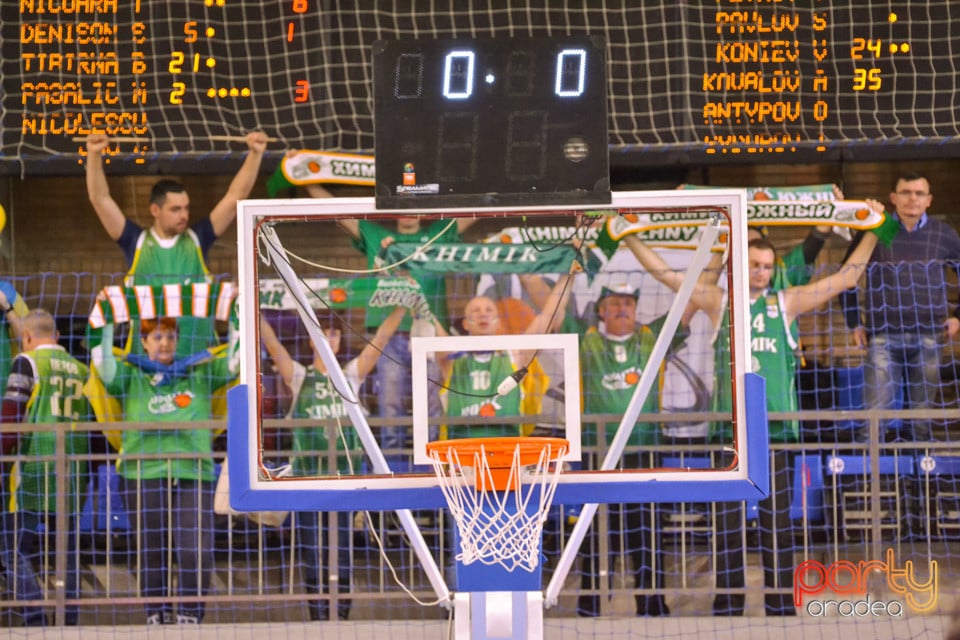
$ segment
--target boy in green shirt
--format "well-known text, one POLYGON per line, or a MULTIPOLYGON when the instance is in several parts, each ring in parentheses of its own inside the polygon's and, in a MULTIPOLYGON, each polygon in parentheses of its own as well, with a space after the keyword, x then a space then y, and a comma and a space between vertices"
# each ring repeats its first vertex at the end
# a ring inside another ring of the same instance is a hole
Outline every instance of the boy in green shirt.
MULTIPOLYGON (((293 459, 293 473, 297 476, 333 475, 340 473, 351 475, 359 474, 363 451, 355 428, 349 424, 340 425, 339 421, 347 416, 344 400, 331 379, 315 345, 311 342, 314 357, 310 366, 305 366, 293 359, 276 335, 271 325, 261 318, 261 338, 265 349, 292 396, 292 404, 286 417, 325 420, 333 418, 338 420, 339 434, 333 445, 338 452, 336 469, 329 469, 327 452, 331 445, 326 426, 299 428, 293 431, 293 450, 305 453, 293 459)), ((294 525, 297 536, 297 547, 307 592, 313 594, 328 591, 331 583, 326 555, 329 551, 329 536, 323 535, 323 560, 320 554, 320 520, 318 512, 294 513, 294 525)), ((363 381, 374 367, 384 347, 402 321, 406 310, 401 307, 394 307, 358 356, 342 366, 343 372, 354 396, 358 394, 363 381)), ((325 515, 325 519, 336 518, 338 530, 338 566, 340 578, 336 583, 342 591, 349 591, 352 560, 349 541, 350 531, 350 510, 325 515)), ((334 354, 339 353, 343 339, 342 319, 331 313, 318 315, 317 320, 334 354)), ((308 607, 311 620, 326 620, 330 616, 327 600, 310 600, 308 607)), ((345 621, 349 616, 351 603, 350 599, 339 599, 337 617, 345 621)), ((331 526, 329 519, 324 526, 331 526)))

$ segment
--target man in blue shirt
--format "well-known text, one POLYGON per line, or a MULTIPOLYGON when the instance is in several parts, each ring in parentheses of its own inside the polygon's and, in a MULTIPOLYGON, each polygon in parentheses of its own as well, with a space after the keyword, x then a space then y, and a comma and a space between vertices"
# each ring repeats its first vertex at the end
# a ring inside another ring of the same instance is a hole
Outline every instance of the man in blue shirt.
MULTIPOLYGON (((948 280, 945 266, 956 270, 960 264, 960 237, 953 227, 928 215, 927 211, 933 199, 928 180, 920 174, 908 173, 899 177, 890 199, 902 229, 889 246, 877 244, 868 263, 862 315, 855 290, 848 291, 844 299, 847 325, 853 332, 854 344, 867 349, 864 377, 864 399, 867 409, 896 409, 898 387, 902 386, 904 405, 914 409, 931 409, 941 384, 940 375, 941 351, 960 330, 960 308, 951 312, 948 301, 956 285, 948 280)), ((920 442, 929 441, 932 435, 929 420, 916 420, 913 425, 913 439, 920 442)), ((866 424, 855 434, 858 441, 867 442, 870 429, 866 424)), ((881 423, 881 437, 885 436, 889 424, 881 423)), ((851 245, 851 252, 860 239, 859 235, 851 245)))

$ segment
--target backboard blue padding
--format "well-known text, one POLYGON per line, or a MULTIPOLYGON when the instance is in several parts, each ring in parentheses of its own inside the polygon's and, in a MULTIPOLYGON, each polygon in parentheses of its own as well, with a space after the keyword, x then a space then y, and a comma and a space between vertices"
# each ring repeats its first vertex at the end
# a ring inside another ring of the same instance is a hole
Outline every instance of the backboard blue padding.
MULTIPOLYGON (((769 491, 768 430, 764 378, 748 372, 745 376, 745 396, 747 431, 747 479, 734 479, 699 481, 663 479, 636 481, 613 481, 598 483, 562 483, 557 487, 554 502, 560 504, 661 502, 701 502, 755 500, 765 497, 769 491)), ((228 391, 228 454, 230 473, 230 501, 233 508, 240 511, 290 510, 298 511, 381 510, 441 508, 447 506, 439 488, 379 488, 342 490, 308 489, 294 491, 264 488, 252 489, 248 463, 250 447, 256 446, 250 439, 247 385, 237 385, 228 391)))

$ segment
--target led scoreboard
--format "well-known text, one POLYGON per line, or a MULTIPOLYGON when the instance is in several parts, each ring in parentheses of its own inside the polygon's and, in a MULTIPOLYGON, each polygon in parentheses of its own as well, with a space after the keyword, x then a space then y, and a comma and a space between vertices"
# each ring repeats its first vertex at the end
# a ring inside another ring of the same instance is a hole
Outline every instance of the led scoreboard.
POLYGON ((403 185, 404 163, 390 163, 391 199, 400 185, 421 187, 432 162, 447 180, 430 178, 447 196, 487 188, 492 193, 538 193, 558 189, 595 196, 605 189, 589 175, 600 158, 596 114, 605 111, 609 164, 614 167, 692 165, 729 162, 800 162, 957 157, 960 152, 960 1, 891 2, 883 0, 718 0, 688 4, 659 0, 613 3, 573 0, 560 7, 528 0, 491 0, 485 3, 434 0, 428 12, 416 3, 363 3, 333 0, 5 0, 0 5, 0 173, 18 175, 77 175, 84 158, 83 137, 93 130, 113 137, 107 159, 112 173, 227 172, 245 153, 242 135, 259 128, 278 141, 269 148, 277 159, 286 147, 371 154, 381 145, 381 119, 394 117, 433 139, 432 159, 414 160, 417 185, 403 185), (393 81, 375 72, 378 62, 395 67, 393 81), (418 53, 402 47, 426 40, 436 43, 418 53), (545 43, 570 38, 570 48, 553 49, 545 43), (522 81, 524 55, 536 71, 522 81), (392 108, 374 113, 381 98, 393 99, 392 108), (475 153, 456 153, 476 135, 475 153), (490 43, 514 38, 513 52, 490 43), (545 46, 529 50, 519 43, 536 41, 545 46), (376 41, 399 43, 378 51, 376 41), (574 132, 575 119, 590 130, 574 132))
POLYGON ((255 128, 290 145, 318 147, 330 122, 326 84, 337 75, 324 72, 325 61, 319 49, 306 46, 310 38, 324 29, 317 0, 179 0, 12 0, 0 3, 0 45, 2 49, 2 149, 0 170, 9 173, 75 173, 85 154, 83 139, 89 132, 105 132, 113 138, 106 160, 114 172, 222 171, 231 160, 238 162, 247 149, 241 138, 255 128))
POLYGON ((432 206, 610 203, 608 156, 605 41, 597 37, 569 36, 553 38, 451 39, 379 41, 374 46, 373 64, 377 208, 402 208, 432 206))

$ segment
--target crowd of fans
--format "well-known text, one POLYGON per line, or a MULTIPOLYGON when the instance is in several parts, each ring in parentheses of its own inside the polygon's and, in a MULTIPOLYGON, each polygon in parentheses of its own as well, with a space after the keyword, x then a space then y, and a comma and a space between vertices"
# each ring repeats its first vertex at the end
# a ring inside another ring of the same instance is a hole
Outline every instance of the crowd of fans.
MULTIPOLYGON (((87 139, 86 179, 90 202, 107 233, 121 248, 129 266, 128 285, 150 292, 130 320, 126 344, 115 344, 114 322, 105 322, 100 343, 91 350, 90 370, 61 347, 52 315, 41 309, 29 310, 11 283, 0 281, 0 354, 0 377, 4 382, 3 421, 13 423, 78 422, 104 417, 104 396, 116 400, 115 417, 143 427, 123 430, 117 444, 122 498, 136 530, 138 579, 146 624, 194 624, 202 622, 213 569, 214 431, 166 424, 209 420, 215 416, 216 391, 237 378, 234 331, 220 346, 211 316, 173 309, 160 301, 162 286, 191 287, 194 302, 209 276, 204 257, 214 242, 233 222, 238 201, 248 196, 258 178, 267 137, 258 132, 247 135, 248 157, 211 213, 190 225, 189 197, 182 185, 166 179, 157 183, 149 199, 153 225, 145 230, 126 217, 110 194, 100 155, 109 140, 96 134, 87 139), (103 395, 91 397, 89 378, 97 380, 103 395), (163 600, 173 595, 187 598, 174 605, 163 600)), ((842 294, 856 345, 866 348, 865 393, 868 408, 892 409, 897 388, 912 408, 930 408, 938 385, 942 353, 960 329, 952 282, 943 269, 960 265, 960 238, 954 228, 928 215, 932 189, 924 176, 904 174, 890 193, 889 234, 861 233, 854 238, 844 264, 833 274, 810 282, 794 279, 778 264, 776 248, 763 236, 749 241, 748 259, 754 366, 767 380, 769 412, 797 411, 797 317, 842 294), (866 296, 847 293, 866 273, 866 296)), ((637 375, 645 368, 660 324, 638 320, 645 293, 629 282, 611 282, 590 305, 592 326, 579 326, 572 313, 570 275, 538 276, 521 283, 534 309, 521 332, 542 333, 575 326, 581 333, 583 414, 622 414, 631 400, 637 375)), ((79 461, 69 469, 69 495, 59 503, 51 490, 52 463, 32 459, 54 454, 53 432, 22 427, 3 440, 4 450, 23 456, 14 500, 17 519, 3 518, 3 563, 17 599, 36 601, 42 596, 34 569, 37 523, 61 503, 68 509, 66 524, 73 533, 88 471, 79 461)), ((492 352, 438 357, 433 377, 447 386, 431 390, 430 415, 488 416, 489 426, 448 428, 444 437, 519 434, 524 394, 536 393, 522 385, 485 406, 493 386, 533 360, 533 356, 492 352)), ((368 305, 365 316, 367 346, 341 365, 355 396, 368 375, 375 378, 379 417, 405 422, 410 400, 410 335, 424 308, 368 305)), ((768 615, 795 615, 789 588, 794 564, 789 513, 793 458, 783 451, 774 457, 770 496, 759 503, 760 540, 766 582, 768 615)), ((346 416, 344 390, 336 389, 314 343, 312 362, 305 366, 292 357, 265 315, 259 328, 263 348, 292 400, 285 417, 324 419, 346 416)), ((332 550, 321 530, 338 528, 340 541, 348 540, 352 519, 349 508, 335 514, 295 514, 299 561, 307 593, 350 592, 351 556, 345 543, 332 550), (337 553, 339 578, 334 580, 320 554, 337 553)), ((636 589, 663 589, 663 562, 655 508, 647 504, 623 504, 612 510, 611 531, 630 531, 620 543, 631 560, 636 589)), ((436 221, 423 229, 416 215, 398 219, 396 228, 365 220, 340 222, 373 269, 383 249, 395 242, 459 242, 470 221, 436 221)), ((293 431, 293 473, 305 476, 356 472, 364 463, 356 434, 343 428, 333 443, 324 427, 293 431)), ((728 590, 713 602, 716 615, 743 615, 745 585, 741 503, 719 503, 717 587, 728 590)), ((464 305, 461 325, 452 328, 443 279, 432 275, 418 281, 437 334, 496 335, 507 323, 499 299, 479 294, 464 305)), ((647 445, 729 443, 728 425, 712 425, 704 434, 674 439, 655 421, 640 420, 632 430, 624 468, 658 467, 659 459, 641 454, 647 445)), ((702 312, 717 331, 715 372, 729 371, 726 292, 708 272, 696 288, 686 320, 702 312)), ((592 533, 584 553, 578 615, 600 615, 597 533, 592 533)), ((624 240, 640 267, 668 287, 677 291, 684 280, 635 234, 624 240)), ((340 353, 345 330, 341 316, 319 314, 317 321, 333 353, 340 353)), ((929 421, 915 420, 906 434, 882 425, 879 436, 926 442, 933 437, 929 421)), ((380 430, 383 450, 409 449, 409 428, 398 424, 380 430)), ((670 615, 665 596, 637 594, 636 615, 670 615)), ((770 425, 772 443, 800 442, 798 421, 782 420, 770 425)), ((804 244, 802 262, 812 264, 830 229, 817 228, 804 244)), ((42 607, 22 607, 22 625, 51 623, 42 607)), ((332 616, 324 600, 310 600, 310 619, 325 620, 332 616)), ((614 433, 606 429, 606 443, 588 428, 584 443, 601 452, 614 433)), ((730 412, 730 397, 716 385, 712 409, 730 412)), ((71 437, 65 453, 76 457, 88 451, 89 441, 71 437)), ((76 566, 68 563, 67 596, 78 598, 76 566)), ((351 600, 340 598, 335 617, 348 619, 351 600)), ((642 408, 651 415, 663 410, 655 393, 642 408)), ((390 468, 404 471, 409 456, 395 456, 390 468)), ((63 623, 78 624, 77 607, 70 606, 63 623)), ((315 184, 307 190, 314 198, 328 195, 315 184)), ((597 468, 596 455, 586 456, 583 468, 597 468)), ((885 209, 879 201, 867 201, 878 214, 885 209)), ((857 431, 857 440, 867 442, 869 431, 857 431)))

